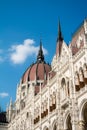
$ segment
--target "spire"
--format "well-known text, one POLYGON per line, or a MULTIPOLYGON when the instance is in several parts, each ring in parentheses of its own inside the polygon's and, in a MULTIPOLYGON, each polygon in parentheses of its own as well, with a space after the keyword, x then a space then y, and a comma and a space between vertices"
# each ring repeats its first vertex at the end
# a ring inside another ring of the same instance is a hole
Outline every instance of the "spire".
POLYGON ((57 43, 59 41, 63 41, 63 38, 61 30, 60 20, 59 19, 58 28, 58 32, 57 43))
POLYGON ((10 100, 10 107, 12 107, 12 97, 10 100))
POLYGON ((61 52, 62 45, 63 41, 63 36, 62 35, 60 22, 59 20, 58 27, 58 33, 57 42, 56 51, 56 55, 60 56, 61 52))
POLYGON ((42 48, 42 43, 40 38, 40 46, 37 57, 37 62, 44 62, 44 56, 42 48))

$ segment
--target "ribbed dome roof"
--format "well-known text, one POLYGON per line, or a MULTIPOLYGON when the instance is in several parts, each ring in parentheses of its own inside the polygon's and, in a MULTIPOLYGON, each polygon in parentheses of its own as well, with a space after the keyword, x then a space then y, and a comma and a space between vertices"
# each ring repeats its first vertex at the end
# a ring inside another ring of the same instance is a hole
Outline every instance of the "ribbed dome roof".
POLYGON ((42 80, 47 80, 47 76, 48 74, 51 70, 51 66, 44 61, 44 57, 42 48, 42 44, 40 41, 40 48, 38 52, 37 59, 36 63, 33 64, 27 69, 22 77, 22 83, 25 83, 27 81, 42 80))

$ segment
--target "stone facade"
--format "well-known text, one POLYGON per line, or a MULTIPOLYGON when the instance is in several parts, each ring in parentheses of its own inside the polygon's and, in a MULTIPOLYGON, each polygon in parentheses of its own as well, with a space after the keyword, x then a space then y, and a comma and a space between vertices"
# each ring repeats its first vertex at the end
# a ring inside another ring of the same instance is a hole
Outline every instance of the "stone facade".
MULTIPOLYGON (((17 87, 16 99, 14 103, 13 104, 11 100, 9 106, 7 109, 7 116, 6 114, 9 123, 6 129, 11 130, 86 130, 87 128, 87 20, 84 20, 83 24, 81 26, 74 35, 73 34, 72 40, 68 46, 67 45, 64 41, 62 37, 61 29, 59 23, 59 32, 57 40, 57 49, 56 53, 53 58, 51 65, 51 71, 49 71, 48 76, 46 80, 39 80, 39 78, 36 82, 36 79, 31 81, 26 80, 26 82, 22 83, 22 79, 21 79, 19 84, 17 87), (35 89, 36 85, 39 88, 37 93, 35 95, 35 89)), ((2 126, 1 124, 0 126, 0 130, 5 130, 5 128, 1 128, 2 126)))

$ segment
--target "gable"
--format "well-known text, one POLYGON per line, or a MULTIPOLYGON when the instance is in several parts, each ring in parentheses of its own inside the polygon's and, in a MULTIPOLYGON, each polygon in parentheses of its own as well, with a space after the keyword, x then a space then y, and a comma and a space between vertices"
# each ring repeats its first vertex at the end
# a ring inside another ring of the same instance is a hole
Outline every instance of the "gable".
POLYGON ((65 64, 69 59, 69 49, 65 42, 63 41, 61 49, 60 60, 61 64, 65 64))

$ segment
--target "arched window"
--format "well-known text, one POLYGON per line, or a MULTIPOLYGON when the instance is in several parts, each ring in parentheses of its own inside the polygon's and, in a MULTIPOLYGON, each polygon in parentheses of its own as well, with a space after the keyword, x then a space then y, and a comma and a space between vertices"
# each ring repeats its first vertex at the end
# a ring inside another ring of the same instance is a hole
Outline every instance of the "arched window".
POLYGON ((61 97, 62 95, 62 99, 65 99, 66 95, 66 85, 65 78, 62 78, 61 83, 61 87, 62 93, 61 97))
POLYGON ((67 96, 71 95, 70 94, 69 85, 69 81, 67 81, 67 96))
POLYGON ((80 88, 79 75, 77 71, 75 73, 75 86, 77 92, 78 90, 79 92, 80 88))
POLYGON ((46 115, 48 115, 48 97, 46 100, 46 115))
POLYGON ((66 86, 65 78, 62 78, 61 83, 62 88, 65 84, 66 86))
POLYGON ((44 116, 44 105, 42 101, 41 112, 41 118, 45 117, 44 116))
POLYGON ((84 81, 86 85, 87 83, 87 65, 85 64, 84 63, 83 69, 84 77, 84 81))
POLYGON ((80 121, 84 130, 87 130, 87 102, 86 102, 83 107, 82 112, 82 118, 84 118, 80 121))
POLYGON ((72 130, 71 118, 70 113, 67 118, 66 124, 67 128, 67 130, 72 130))
POLYGON ((52 97, 52 101, 53 111, 56 107, 56 93, 54 91, 52 97))
POLYGON ((50 95, 50 113, 52 110, 52 95, 50 95))
POLYGON ((84 87, 84 75, 82 67, 80 67, 79 72, 79 76, 80 84, 80 88, 84 87))

